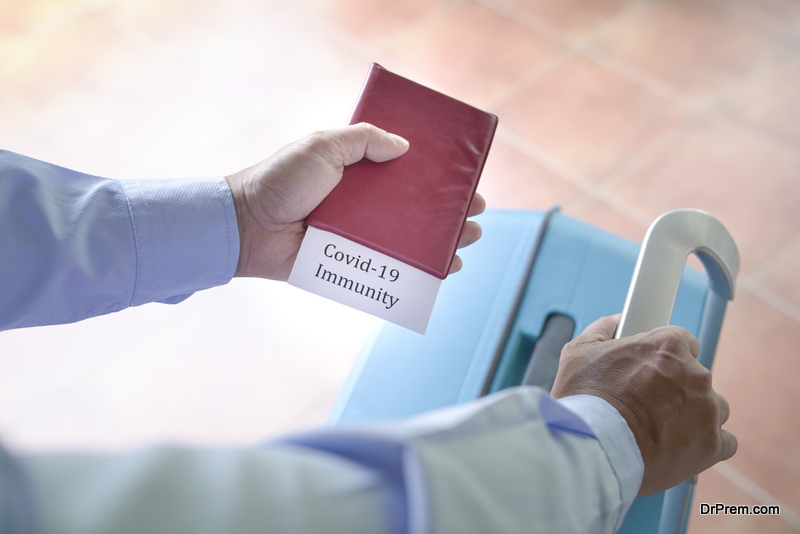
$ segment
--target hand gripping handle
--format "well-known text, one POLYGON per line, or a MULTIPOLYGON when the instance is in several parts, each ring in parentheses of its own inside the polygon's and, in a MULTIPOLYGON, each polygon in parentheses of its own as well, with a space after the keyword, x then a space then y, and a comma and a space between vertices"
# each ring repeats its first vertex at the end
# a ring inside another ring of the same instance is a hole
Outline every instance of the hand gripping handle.
MULTIPOLYGON (((710 368, 716 346, 716 341, 727 301, 733 298, 735 280, 739 266, 739 255, 732 237, 719 221, 703 211, 692 209, 680 209, 665 213, 653 222, 643 242, 615 338, 620 338, 644 332, 669 324, 675 300, 687 257, 692 253, 696 253, 707 271, 709 285, 698 337, 701 347, 699 361, 710 368)), ((665 492, 657 534, 675 534, 685 531, 688 517, 687 512, 696 477, 665 492)))

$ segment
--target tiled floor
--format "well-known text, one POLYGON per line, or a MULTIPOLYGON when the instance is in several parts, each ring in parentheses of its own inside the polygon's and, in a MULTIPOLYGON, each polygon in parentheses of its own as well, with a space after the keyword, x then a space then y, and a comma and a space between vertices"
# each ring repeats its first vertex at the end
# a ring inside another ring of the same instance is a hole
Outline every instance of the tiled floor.
MULTIPOLYGON (((415 0, 394 3, 377 0, 0 0, 0 146, 87 172, 121 178, 222 174, 250 165, 306 132, 344 124, 371 60, 499 115, 501 125, 480 187, 490 206, 537 209, 560 203, 567 213, 639 241, 650 221, 663 210, 690 205, 716 214, 735 235, 743 260, 737 298, 730 307, 716 362, 715 388, 730 400, 733 412, 728 427, 739 436, 740 450, 732 460, 702 476, 695 503, 781 504, 781 517, 708 517, 694 511, 690 532, 800 532, 800 392, 800 163, 800 1, 790 0, 415 0)), ((158 441, 249 444, 267 435, 321 423, 359 348, 377 321, 272 282, 239 281, 196 295, 180 306, 150 305, 73 325, 0 333, 0 432, 7 443, 20 450, 79 448, 115 450, 158 441)))

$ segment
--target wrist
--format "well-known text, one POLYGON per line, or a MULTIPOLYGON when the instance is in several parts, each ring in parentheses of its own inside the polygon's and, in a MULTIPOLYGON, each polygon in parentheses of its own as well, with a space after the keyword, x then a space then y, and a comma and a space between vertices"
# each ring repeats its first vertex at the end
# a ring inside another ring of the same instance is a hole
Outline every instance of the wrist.
POLYGON ((236 271, 234 275, 236 277, 243 276, 243 272, 246 261, 245 259, 247 248, 245 244, 245 225, 246 205, 243 187, 243 178, 242 174, 247 171, 241 171, 224 177, 231 191, 237 221, 237 225, 239 237, 240 253, 236 271))

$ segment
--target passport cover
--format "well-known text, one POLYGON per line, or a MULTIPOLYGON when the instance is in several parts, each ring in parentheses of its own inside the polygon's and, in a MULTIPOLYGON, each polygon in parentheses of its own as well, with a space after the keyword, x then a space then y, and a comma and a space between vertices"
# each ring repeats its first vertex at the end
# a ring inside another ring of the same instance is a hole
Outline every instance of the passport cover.
POLYGON ((389 162, 375 163, 365 159, 345 168, 341 181, 305 221, 307 225, 334 233, 392 257, 441 279, 447 276, 498 122, 497 117, 395 74, 373 62, 348 124, 367 122, 408 139, 410 147, 406 154, 389 162))

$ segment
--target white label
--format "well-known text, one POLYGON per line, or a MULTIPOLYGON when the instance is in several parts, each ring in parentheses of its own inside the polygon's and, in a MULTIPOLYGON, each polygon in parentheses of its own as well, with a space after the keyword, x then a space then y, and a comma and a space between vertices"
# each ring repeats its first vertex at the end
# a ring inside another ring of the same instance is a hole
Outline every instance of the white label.
POLYGON ((441 279, 393 258, 330 232, 308 227, 288 282, 292 285, 389 321, 424 335, 441 283, 441 279))

